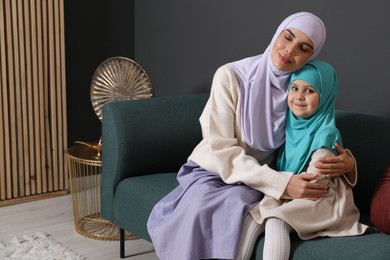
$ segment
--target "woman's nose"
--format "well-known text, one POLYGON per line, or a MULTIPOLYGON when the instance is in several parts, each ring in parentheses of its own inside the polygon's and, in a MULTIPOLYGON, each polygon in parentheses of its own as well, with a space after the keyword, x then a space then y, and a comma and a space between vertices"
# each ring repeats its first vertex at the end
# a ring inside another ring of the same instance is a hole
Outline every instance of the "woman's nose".
POLYGON ((286 48, 286 52, 292 56, 295 55, 295 51, 294 46, 290 45, 289 44, 286 48))

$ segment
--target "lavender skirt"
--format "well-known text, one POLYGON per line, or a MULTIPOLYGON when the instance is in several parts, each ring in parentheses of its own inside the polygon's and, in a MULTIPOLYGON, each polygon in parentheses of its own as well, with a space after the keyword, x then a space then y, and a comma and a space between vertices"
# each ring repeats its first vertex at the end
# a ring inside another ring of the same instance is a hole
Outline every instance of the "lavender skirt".
POLYGON ((224 182, 217 173, 208 172, 191 161, 182 166, 177 177, 179 185, 155 205, 148 219, 148 230, 157 254, 161 260, 191 260, 216 258, 221 259, 234 259, 237 253, 237 248, 242 222, 245 216, 254 205, 262 199, 263 194, 242 184, 231 185, 224 182))

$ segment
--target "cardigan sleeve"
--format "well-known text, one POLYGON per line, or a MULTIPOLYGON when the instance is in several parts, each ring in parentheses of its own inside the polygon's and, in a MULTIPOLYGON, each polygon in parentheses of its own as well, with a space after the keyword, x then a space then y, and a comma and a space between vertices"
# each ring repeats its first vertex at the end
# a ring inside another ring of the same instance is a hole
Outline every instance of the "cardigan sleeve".
POLYGON ((272 162, 275 154, 256 151, 261 154, 259 161, 252 156, 248 155, 245 149, 246 145, 242 139, 239 102, 240 90, 235 74, 229 66, 225 65, 218 70, 214 77, 209 100, 205 110, 201 117, 203 134, 206 139, 210 154, 204 156, 209 156, 215 169, 226 183, 232 184, 241 182, 272 197, 279 199, 283 194, 292 175, 288 175, 282 174, 270 168, 268 164, 272 162))

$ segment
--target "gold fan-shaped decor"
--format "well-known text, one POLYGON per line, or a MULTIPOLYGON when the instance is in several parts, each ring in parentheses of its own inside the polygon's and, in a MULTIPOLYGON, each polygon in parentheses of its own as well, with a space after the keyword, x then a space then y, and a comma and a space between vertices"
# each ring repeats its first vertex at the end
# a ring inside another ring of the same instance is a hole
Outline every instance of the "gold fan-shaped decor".
POLYGON ((134 61, 125 57, 112 57, 101 63, 95 72, 92 79, 90 93, 92 105, 95 112, 99 119, 102 120, 102 107, 107 103, 113 101, 133 100, 142 99, 153 97, 153 90, 150 79, 142 67, 134 61))
MULTIPOLYGON (((96 195, 91 191, 89 182, 100 185, 100 178, 102 162, 102 137, 98 143, 93 143, 77 141, 75 143, 86 146, 81 148, 75 146, 68 151, 71 174, 71 187, 73 200, 85 202, 90 198, 92 199, 89 203, 87 208, 86 203, 75 203, 74 210, 74 215, 76 230, 83 235, 93 238, 107 240, 119 240, 119 227, 108 221, 100 217, 100 194, 96 195), (70 155, 77 150, 76 156, 70 155), (88 177, 83 179, 79 176, 88 177), (72 191, 77 189, 77 193, 72 191)), ((153 89, 149 78, 143 68, 134 61, 128 58, 122 57, 113 57, 102 62, 96 70, 93 76, 90 89, 90 95, 92 106, 98 118, 102 121, 102 109, 105 104, 114 101, 118 101, 144 99, 153 97, 153 89)), ((125 236, 125 240, 138 239, 135 235, 126 231, 125 236)), ((97 188, 97 192, 101 191, 97 188)))

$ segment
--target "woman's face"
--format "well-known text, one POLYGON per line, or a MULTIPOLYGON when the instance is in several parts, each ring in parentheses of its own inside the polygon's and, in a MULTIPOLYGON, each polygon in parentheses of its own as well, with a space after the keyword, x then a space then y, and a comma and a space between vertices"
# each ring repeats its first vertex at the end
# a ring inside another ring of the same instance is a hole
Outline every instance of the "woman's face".
POLYGON ((271 53, 271 59, 274 65, 278 70, 286 72, 291 72, 296 70, 302 67, 309 59, 312 55, 314 51, 314 45, 312 41, 306 34, 301 31, 297 29, 290 28, 285 30, 279 35, 274 44, 271 53))

